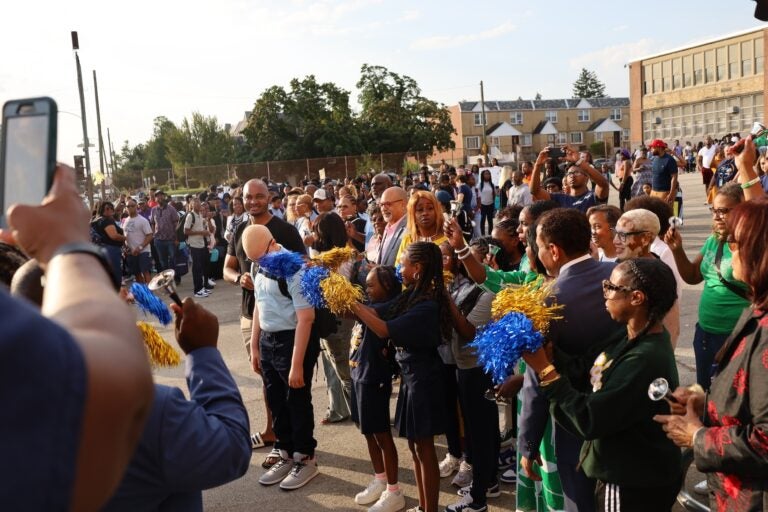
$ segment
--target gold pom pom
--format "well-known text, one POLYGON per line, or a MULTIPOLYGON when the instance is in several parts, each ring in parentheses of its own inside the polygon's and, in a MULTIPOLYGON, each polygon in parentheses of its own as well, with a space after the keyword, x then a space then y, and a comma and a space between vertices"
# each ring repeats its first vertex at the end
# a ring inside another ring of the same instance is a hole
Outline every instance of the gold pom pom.
POLYGON ((362 300, 363 296, 361 288, 352 284, 348 279, 337 273, 331 271, 330 276, 320 282, 321 291, 330 311, 334 314, 340 315, 350 310, 353 303, 357 302, 362 300))
POLYGON ((546 305, 545 301, 552 295, 553 283, 542 284, 543 278, 520 286, 506 288, 497 294, 492 303, 492 318, 496 321, 506 314, 513 311, 522 313, 531 320, 536 330, 545 335, 548 330, 549 325, 552 320, 563 318, 557 314, 564 307, 558 304, 546 305))
POLYGON ((178 366, 181 362, 180 354, 166 341, 162 337, 152 325, 146 322, 139 321, 137 326, 141 332, 144 343, 152 366, 170 367, 178 366))
POLYGON ((335 271, 345 262, 356 257, 358 252, 354 249, 347 247, 343 247, 341 248, 335 248, 325 252, 313 258, 312 261, 330 269, 330 270, 335 271))
POLYGON ((443 270, 443 279, 445 286, 450 286, 453 282, 455 278, 455 275, 451 272, 447 270, 443 270))

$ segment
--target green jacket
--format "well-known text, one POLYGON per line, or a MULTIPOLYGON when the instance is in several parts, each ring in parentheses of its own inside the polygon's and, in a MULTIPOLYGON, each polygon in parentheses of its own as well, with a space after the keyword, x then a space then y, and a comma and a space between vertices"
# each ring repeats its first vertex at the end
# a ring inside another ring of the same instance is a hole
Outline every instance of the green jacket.
POLYGON ((647 392, 649 384, 658 377, 665 377, 673 390, 678 386, 678 374, 669 335, 666 330, 658 334, 647 334, 632 342, 626 337, 611 345, 594 361, 590 372, 592 392, 578 392, 566 376, 541 389, 552 404, 555 417, 563 417, 562 425, 585 440, 581 451, 582 466, 587 476, 609 483, 634 487, 654 487, 674 483, 681 475, 680 450, 667 438, 660 425, 652 420, 654 414, 670 414, 665 401, 655 402, 649 399, 647 392))

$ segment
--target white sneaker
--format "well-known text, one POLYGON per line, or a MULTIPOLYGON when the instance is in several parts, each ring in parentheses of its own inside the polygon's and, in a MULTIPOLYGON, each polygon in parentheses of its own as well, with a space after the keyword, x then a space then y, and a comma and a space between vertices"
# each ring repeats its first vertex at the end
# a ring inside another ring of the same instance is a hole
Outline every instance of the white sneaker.
POLYGON ((215 280, 214 280, 210 278, 207 281, 207 286, 211 287, 211 288, 215 287, 215 280))
POLYGON ((279 487, 284 490, 293 490, 304 486, 312 479, 320 473, 315 458, 304 457, 300 457, 300 454, 295 454, 292 468, 285 478, 281 482, 279 487))
POLYGON ((391 491, 385 489, 376 503, 368 509, 368 512, 396 512, 402 510, 405 506, 405 499, 401 490, 391 491))
POLYGON ((386 480, 381 480, 374 478, 363 491, 356 494, 354 500, 357 505, 367 505, 376 502, 387 488, 387 484, 386 480))
POLYGON ((447 453, 444 459, 439 464, 439 474, 441 478, 445 478, 449 476, 459 469, 461 459, 455 457, 449 453, 447 453))
POLYGON ((451 484, 457 487, 461 488, 471 484, 473 478, 472 469, 472 465, 463 460, 462 460, 460 464, 458 472, 452 480, 451 484))
POLYGON ((208 291, 203 288, 203 289, 200 290, 194 293, 194 296, 197 298, 205 298, 209 296, 210 294, 208 291))

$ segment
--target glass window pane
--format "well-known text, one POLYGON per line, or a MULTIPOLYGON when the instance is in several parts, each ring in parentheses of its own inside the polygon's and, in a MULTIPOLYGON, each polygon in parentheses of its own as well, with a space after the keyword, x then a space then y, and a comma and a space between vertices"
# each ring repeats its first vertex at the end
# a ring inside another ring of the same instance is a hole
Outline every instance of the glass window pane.
POLYGON ((715 81, 715 50, 710 50, 705 53, 705 75, 707 83, 715 81))

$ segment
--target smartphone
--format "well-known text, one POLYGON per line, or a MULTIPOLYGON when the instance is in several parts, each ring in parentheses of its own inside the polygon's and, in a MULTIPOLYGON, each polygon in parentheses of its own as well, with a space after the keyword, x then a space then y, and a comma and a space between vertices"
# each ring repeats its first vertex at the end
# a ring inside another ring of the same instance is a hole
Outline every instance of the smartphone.
POLYGON ((501 248, 498 246, 494 244, 489 244, 489 254, 495 257, 499 252, 501 248))
POLYGON ((2 115, 2 141, 0 147, 0 226, 6 226, 5 211, 13 203, 31 204, 39 204, 51 187, 56 165, 57 121, 57 105, 53 99, 45 97, 31 99, 11 100, 4 104, 2 115))
POLYGON ((565 152, 561 149, 557 147, 551 147, 549 150, 548 155, 549 153, 550 158, 561 158, 565 157, 565 152))

